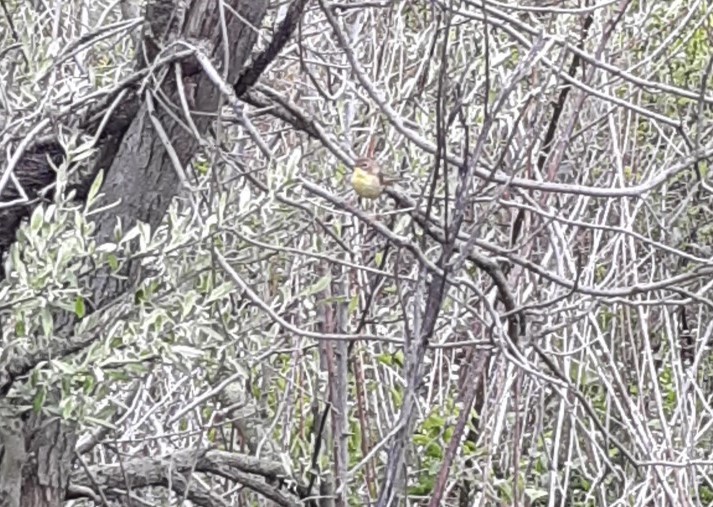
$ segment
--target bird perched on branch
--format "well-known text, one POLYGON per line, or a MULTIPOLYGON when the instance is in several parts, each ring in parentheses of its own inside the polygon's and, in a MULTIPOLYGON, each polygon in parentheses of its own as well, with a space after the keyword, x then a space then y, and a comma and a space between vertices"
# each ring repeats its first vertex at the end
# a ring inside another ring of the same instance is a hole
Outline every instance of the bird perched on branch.
POLYGON ((356 160, 351 179, 351 185, 359 196, 369 199, 375 199, 379 197, 385 188, 395 182, 400 180, 400 178, 383 174, 378 164, 372 158, 361 158, 356 160))

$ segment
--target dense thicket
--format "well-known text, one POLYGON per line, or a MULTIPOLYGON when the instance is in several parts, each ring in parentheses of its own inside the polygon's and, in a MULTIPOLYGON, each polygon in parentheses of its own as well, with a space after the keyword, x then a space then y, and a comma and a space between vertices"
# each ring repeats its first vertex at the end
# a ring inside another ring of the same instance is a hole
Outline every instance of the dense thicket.
POLYGON ((0 111, 2 171, 0 175, 0 505, 166 505, 188 500, 196 505, 704 505, 713 501, 710 454, 711 219, 710 144, 711 7, 698 1, 650 2, 422 2, 366 3, 150 0, 142 2, 2 2, 0 111), (368 157, 402 179, 376 200, 358 199, 349 185, 353 161, 368 157))

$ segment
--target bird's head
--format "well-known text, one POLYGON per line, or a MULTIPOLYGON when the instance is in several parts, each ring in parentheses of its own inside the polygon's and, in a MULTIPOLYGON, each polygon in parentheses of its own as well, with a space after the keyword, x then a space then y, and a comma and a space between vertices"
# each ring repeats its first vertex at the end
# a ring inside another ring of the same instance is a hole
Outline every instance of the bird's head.
POLYGON ((379 172, 378 167, 375 162, 371 159, 362 157, 355 161, 355 167, 359 169, 363 170, 369 173, 369 174, 378 175, 379 172))

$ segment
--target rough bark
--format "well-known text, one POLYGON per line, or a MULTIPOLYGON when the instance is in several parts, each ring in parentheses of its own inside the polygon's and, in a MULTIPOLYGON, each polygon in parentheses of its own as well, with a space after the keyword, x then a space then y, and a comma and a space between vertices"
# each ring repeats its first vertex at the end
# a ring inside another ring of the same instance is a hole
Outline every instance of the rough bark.
MULTIPOLYGON (((97 484, 108 497, 120 496, 115 492, 126 488, 127 483, 133 488, 142 488, 152 486, 170 486, 182 494, 192 475, 206 473, 236 481, 257 492, 281 506, 300 505, 292 494, 281 491, 263 480, 247 475, 252 474, 273 481, 285 477, 285 470, 280 463, 270 462, 249 456, 217 450, 197 449, 188 449, 169 456, 138 458, 125 461, 120 465, 100 466, 96 465, 76 470, 72 474, 72 484, 74 492, 70 492, 71 498, 81 498, 86 496, 76 491, 92 490, 97 484)), ((218 495, 213 499, 206 492, 196 495, 199 502, 210 505, 220 505, 218 495)))
POLYGON ((77 438, 74 428, 74 424, 61 420, 55 416, 46 416, 41 413, 29 415, 24 422, 24 437, 28 445, 27 459, 23 468, 21 498, 21 505, 30 507, 41 506, 62 505, 72 466, 72 459, 74 455, 74 448, 77 438))
MULTIPOLYGON (((121 201, 119 205, 98 218, 97 238, 100 243, 111 239, 118 218, 126 230, 138 221, 150 224, 153 230, 161 221, 171 201, 179 191, 180 181, 165 148, 152 125, 147 108, 134 97, 130 103, 120 109, 120 114, 132 113, 134 118, 126 118, 127 131, 111 131, 99 155, 103 168, 108 168, 103 189, 107 202, 121 201)), ((0 429, 0 490, 8 506, 47 507, 61 505, 65 497, 73 464, 76 433, 72 423, 47 416, 44 412, 27 414, 15 411, 10 399, 0 399, 0 414, 4 415, 0 429)), ((139 59, 138 65, 143 66, 142 58, 151 63, 165 43, 179 38, 200 43, 217 69, 232 83, 236 82, 257 36, 242 20, 258 27, 266 9, 266 0, 227 1, 224 13, 229 41, 222 40, 219 8, 222 3, 204 0, 183 3, 175 0, 156 0, 149 3, 146 12, 148 30, 143 33, 147 54, 139 59), (222 65, 226 42, 230 57, 228 70, 222 65), (174 6, 188 3, 184 12, 174 6), (230 9, 237 11, 240 17, 232 15, 230 9)), ((193 84, 195 95, 192 105, 194 111, 214 113, 222 101, 219 92, 194 61, 182 64, 184 84, 193 84)), ((16 176, 36 192, 51 179, 43 162, 48 155, 56 162, 63 154, 57 152, 57 144, 49 147, 37 147, 17 168, 16 176)), ((175 151, 182 168, 199 148, 198 141, 179 126, 154 98, 155 113, 175 151)), ((94 308, 123 293, 130 281, 120 282, 103 271, 93 280, 94 308)), ((14 213, 6 208, 0 219, 0 255, 15 240, 14 234, 25 210, 15 208, 14 213)), ((168 97, 168 107, 179 103, 175 74, 171 68, 161 86, 162 96, 168 97)), ((192 115, 199 134, 205 134, 210 122, 205 115, 192 115)), ((72 340, 72 320, 64 316, 57 316, 68 324, 63 328, 63 339, 72 340)), ((3 380, 6 391, 15 379, 5 373, 3 380)), ((173 113, 180 116, 180 111, 174 108, 173 113)))
POLYGON ((0 411, 0 507, 19 507, 22 479, 21 470, 26 457, 23 433, 23 427, 19 418, 7 417, 11 415, 0 411))

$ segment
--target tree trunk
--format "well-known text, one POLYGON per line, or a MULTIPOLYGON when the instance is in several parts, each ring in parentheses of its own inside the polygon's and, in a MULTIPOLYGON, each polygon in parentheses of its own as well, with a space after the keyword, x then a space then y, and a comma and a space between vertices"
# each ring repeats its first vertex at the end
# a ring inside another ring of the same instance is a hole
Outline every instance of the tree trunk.
MULTIPOLYGON (((28 400, 12 401, 5 397, 13 380, 0 372, 0 507, 59 507, 64 501, 75 456, 76 425, 44 412, 21 411, 19 405, 28 406, 28 400)), ((154 231, 180 187, 177 171, 153 125, 149 109, 133 94, 132 102, 119 107, 120 115, 132 110, 137 111, 126 132, 112 133, 114 139, 106 142, 99 158, 108 169, 103 188, 107 203, 121 200, 120 204, 98 218, 97 239, 99 244, 112 240, 114 228, 119 217, 125 232, 138 221, 148 223, 154 231)), ((163 47, 178 39, 198 41, 215 68, 231 83, 235 83, 257 37, 256 31, 244 23, 259 27, 266 10, 266 0, 216 2, 211 0, 180 2, 176 0, 153 0, 146 7, 146 24, 151 28, 144 31, 144 45, 148 54, 138 56, 138 65, 152 61, 163 47), (224 14, 228 39, 229 69, 222 69, 225 51, 221 23, 224 14), (176 6, 187 2, 188 6, 183 13, 176 6), (157 40, 155 34, 167 34, 162 41, 157 40), (224 3, 222 16, 219 8, 224 3)), ((182 84, 189 94, 194 90, 189 102, 194 111, 214 113, 223 101, 219 91, 203 72, 196 59, 181 62, 182 84)), ((155 116, 168 136, 182 171, 199 147, 198 140, 184 130, 154 100, 155 116)), ((102 271, 93 282, 93 303, 95 308, 123 293, 131 281, 121 281, 102 271)), ((175 68, 170 67, 162 84, 162 92, 179 105, 175 68)), ((19 164, 15 173, 20 181, 31 181, 38 171, 49 168, 19 164)), ((14 241, 18 220, 10 228, 5 220, 0 228, 0 246, 5 247, 14 241)), ((200 135, 209 127, 209 115, 193 115, 192 119, 200 135)), ((57 320, 70 322, 59 336, 64 340, 72 341, 71 318, 60 314, 57 320)), ((22 358, 25 363, 35 366, 38 361, 22 358)), ((162 69, 155 69, 155 75, 159 75, 162 69)), ((148 90, 140 99, 147 99, 148 90)), ((45 160, 43 156, 32 160, 45 160)))

